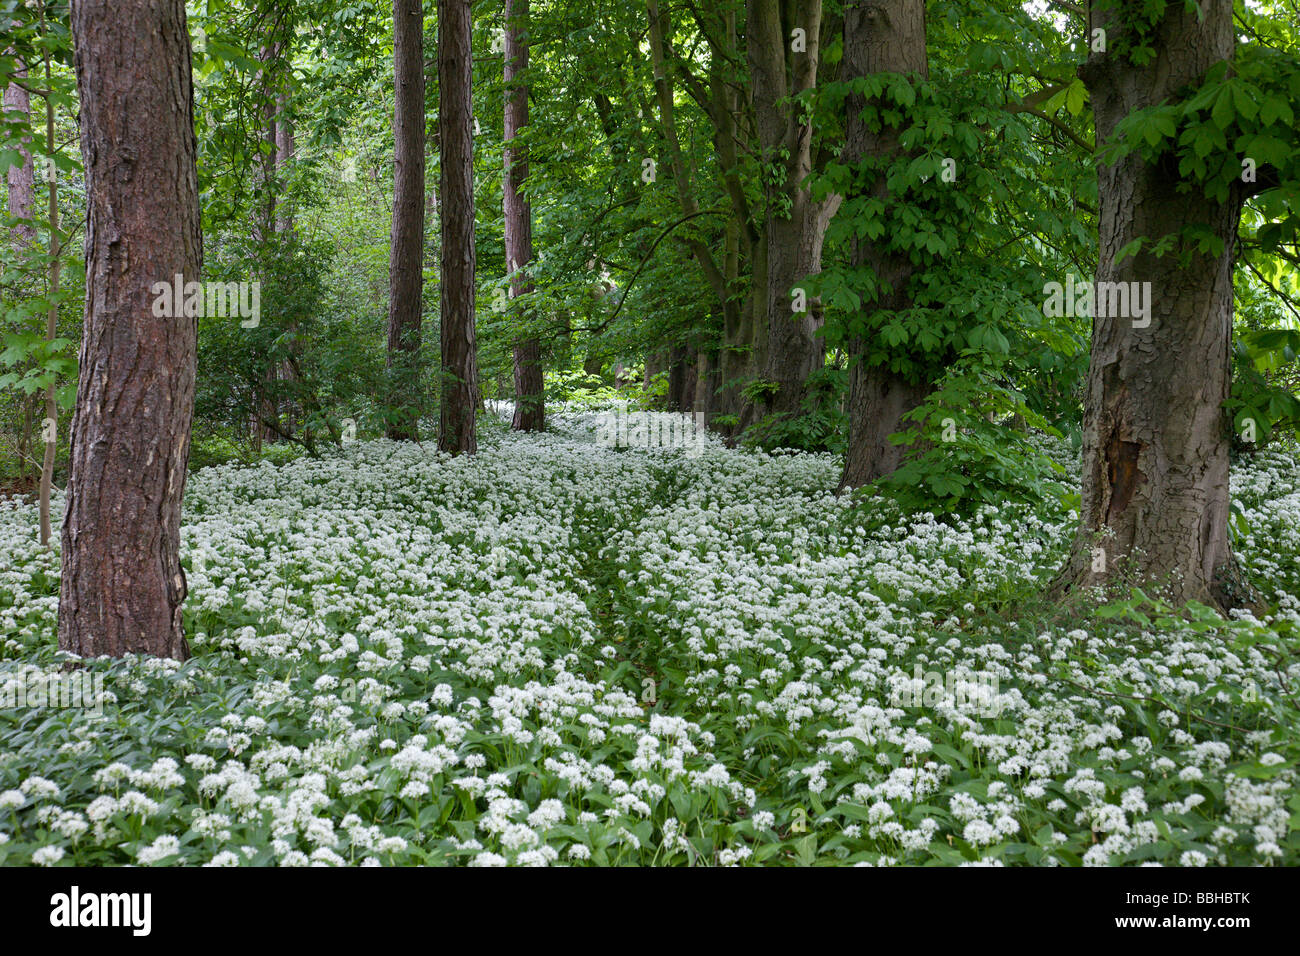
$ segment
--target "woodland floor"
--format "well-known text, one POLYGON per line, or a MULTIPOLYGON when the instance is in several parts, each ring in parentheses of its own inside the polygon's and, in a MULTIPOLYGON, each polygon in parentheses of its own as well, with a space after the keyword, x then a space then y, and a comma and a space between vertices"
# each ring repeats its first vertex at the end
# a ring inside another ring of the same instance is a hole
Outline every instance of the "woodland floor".
MULTIPOLYGON (((1061 561, 1074 519, 1050 504, 988 508, 963 523, 902 516, 881 499, 857 509, 833 493, 840 465, 828 455, 747 453, 710 442, 701 454, 610 449, 597 442, 596 414, 555 415, 550 434, 526 437, 486 422, 477 459, 439 457, 433 447, 359 442, 323 459, 205 468, 190 477, 183 534, 192 661, 90 661, 86 671, 104 680, 103 708, 0 707, 0 864, 479 864, 663 863, 1300 864, 1294 655, 1300 612, 1300 468, 1290 455, 1266 453, 1234 469, 1233 490, 1244 516, 1235 547, 1274 612, 1227 625, 1189 619, 1137 599, 1100 610, 1048 606, 1039 595, 1061 561)), ((0 502, 0 689, 31 688, 61 668, 55 645, 58 555, 38 548, 33 506, 0 502)))

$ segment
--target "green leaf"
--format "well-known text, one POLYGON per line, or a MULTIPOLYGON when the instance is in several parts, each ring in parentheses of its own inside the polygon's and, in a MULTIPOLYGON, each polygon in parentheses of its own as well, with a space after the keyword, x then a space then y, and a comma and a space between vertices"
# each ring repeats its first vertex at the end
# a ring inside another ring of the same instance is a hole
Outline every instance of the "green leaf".
POLYGON ((1232 124, 1235 114, 1231 90, 1225 87, 1219 94, 1212 109, 1211 117, 1215 125, 1222 130, 1226 130, 1228 126, 1232 124))
POLYGON ((1066 108, 1071 115, 1078 115, 1083 111, 1087 96, 1086 88, 1082 80, 1075 79, 1067 89, 1065 102, 1066 108))

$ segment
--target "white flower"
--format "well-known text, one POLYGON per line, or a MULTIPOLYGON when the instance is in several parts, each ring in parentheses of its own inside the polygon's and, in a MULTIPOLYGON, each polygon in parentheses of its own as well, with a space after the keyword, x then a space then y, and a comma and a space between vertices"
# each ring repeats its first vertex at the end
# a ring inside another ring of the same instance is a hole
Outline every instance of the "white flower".
POLYGON ((137 854, 137 861, 142 865, 151 865, 158 862, 167 857, 179 853, 179 839, 173 835, 163 835, 156 838, 150 845, 139 850, 137 854))
POLYGON ((51 866, 63 859, 65 855, 64 849, 60 847, 51 845, 38 848, 32 855, 32 862, 38 865, 45 866, 51 866))

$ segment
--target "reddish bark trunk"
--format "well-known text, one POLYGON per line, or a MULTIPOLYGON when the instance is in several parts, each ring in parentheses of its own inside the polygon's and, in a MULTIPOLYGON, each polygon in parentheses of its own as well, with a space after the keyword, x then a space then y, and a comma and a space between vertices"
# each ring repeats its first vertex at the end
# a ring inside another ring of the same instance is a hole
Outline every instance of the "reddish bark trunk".
POLYGON ((421 349, 425 188, 425 87, 423 67, 423 16, 421 0, 394 0, 395 109, 394 114, 395 164, 394 202, 391 230, 389 304, 386 363, 393 387, 385 435, 392 440, 418 441, 419 395, 419 354, 421 349))
POLYGON ((469 0, 438 0, 440 106, 439 121, 441 152, 440 192, 443 204, 441 282, 441 403, 439 449, 454 454, 477 452, 475 413, 478 403, 478 383, 475 322, 475 271, 476 259, 474 225, 472 104, 472 20, 469 0))
POLYGON ((183 659, 189 655, 181 624, 186 585, 179 558, 179 528, 194 399, 197 324, 193 317, 153 315, 153 283, 199 280, 202 252, 197 187, 190 48, 184 0, 78 0, 71 14, 81 112, 82 146, 87 188, 86 303, 76 411, 73 418, 71 470, 63 532, 59 624, 59 648, 84 657, 138 652, 183 659))

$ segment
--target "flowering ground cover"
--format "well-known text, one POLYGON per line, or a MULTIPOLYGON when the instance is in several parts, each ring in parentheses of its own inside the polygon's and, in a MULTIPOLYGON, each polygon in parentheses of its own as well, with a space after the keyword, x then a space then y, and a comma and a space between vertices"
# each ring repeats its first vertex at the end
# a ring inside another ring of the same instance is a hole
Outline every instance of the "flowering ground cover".
MULTIPOLYGON (((371 865, 770 864, 1203 865, 1300 863, 1295 635, 1300 622, 1300 467, 1285 454, 1262 455, 1235 467, 1237 553, 1265 600, 1231 623, 1166 608, 1157 594, 1117 594, 1107 606, 1050 604, 1041 594, 1060 564, 1076 518, 1049 504, 988 508, 961 522, 902 515, 881 498, 857 506, 833 493, 840 465, 830 456, 732 451, 710 439, 698 453, 618 449, 599 442, 600 413, 558 415, 545 436, 483 427, 478 457, 452 459, 413 444, 357 443, 323 459, 204 468, 190 477, 181 547, 191 589, 185 617, 194 658, 85 662, 104 685, 99 707, 0 707, 0 862, 7 864, 371 865)), ((0 504, 0 688, 30 687, 63 670, 55 639, 59 557, 36 546, 36 509, 13 501, 0 504)))

